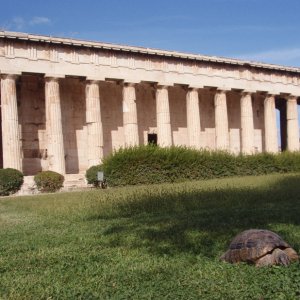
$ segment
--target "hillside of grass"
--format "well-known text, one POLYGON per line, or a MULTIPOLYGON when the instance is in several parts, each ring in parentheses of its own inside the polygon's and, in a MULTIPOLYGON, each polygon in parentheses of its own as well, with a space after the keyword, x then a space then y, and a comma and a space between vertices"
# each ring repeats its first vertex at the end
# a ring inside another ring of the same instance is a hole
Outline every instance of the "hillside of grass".
POLYGON ((0 198, 0 299, 300 299, 300 269, 297 263, 287 267, 256 268, 245 264, 232 265, 218 261, 220 256, 225 251, 233 237, 242 230, 253 228, 264 228, 277 232, 300 253, 300 174, 279 174, 251 177, 218 179, 203 181, 120 188, 24 197, 0 198))

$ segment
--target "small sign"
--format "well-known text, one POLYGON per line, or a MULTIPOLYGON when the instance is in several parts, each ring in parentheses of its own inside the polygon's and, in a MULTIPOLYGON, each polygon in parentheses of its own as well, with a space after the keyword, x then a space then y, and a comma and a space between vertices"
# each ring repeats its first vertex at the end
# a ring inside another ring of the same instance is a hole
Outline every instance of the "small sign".
POLYGON ((103 182, 104 180, 104 173, 102 171, 98 171, 100 172, 97 172, 97 179, 98 181, 103 182))

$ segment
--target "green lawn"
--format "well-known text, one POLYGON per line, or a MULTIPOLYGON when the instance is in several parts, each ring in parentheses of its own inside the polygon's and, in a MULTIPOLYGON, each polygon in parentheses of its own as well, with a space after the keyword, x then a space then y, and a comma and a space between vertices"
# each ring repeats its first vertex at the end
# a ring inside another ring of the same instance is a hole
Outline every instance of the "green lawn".
POLYGON ((294 264, 288 267, 271 267, 259 269, 245 264, 233 265, 219 262, 218 258, 226 249, 233 236, 243 230, 251 228, 266 228, 277 232, 300 253, 300 174, 291 174, 223 179, 172 184, 111 189, 37 196, 0 199, 0 299, 270 299, 300 299, 300 271, 299 264, 294 264))

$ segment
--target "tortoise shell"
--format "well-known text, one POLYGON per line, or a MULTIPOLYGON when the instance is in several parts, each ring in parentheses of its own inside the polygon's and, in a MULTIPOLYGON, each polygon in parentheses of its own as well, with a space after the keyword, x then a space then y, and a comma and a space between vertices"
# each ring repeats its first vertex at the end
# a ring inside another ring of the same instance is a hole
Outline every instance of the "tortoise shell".
POLYGON ((276 248, 284 249, 290 247, 280 236, 273 232, 268 230, 256 229, 251 229, 242 232, 235 237, 232 241, 227 252, 221 257, 221 259, 231 263, 243 262, 254 263, 258 259, 263 256, 271 252, 276 248))

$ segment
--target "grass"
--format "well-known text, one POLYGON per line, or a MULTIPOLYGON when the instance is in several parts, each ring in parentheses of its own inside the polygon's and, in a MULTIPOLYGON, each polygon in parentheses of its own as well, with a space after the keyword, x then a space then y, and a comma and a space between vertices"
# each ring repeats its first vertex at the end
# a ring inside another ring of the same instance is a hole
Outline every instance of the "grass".
POLYGON ((287 267, 271 267, 259 269, 245 264, 233 265, 219 262, 219 256, 225 251, 234 235, 245 229, 254 228, 266 228, 277 232, 300 253, 300 174, 287 174, 212 180, 192 182, 77 192, 14 198, 1 198, 0 204, 0 299, 270 299, 300 299, 300 269, 297 263, 287 267))

